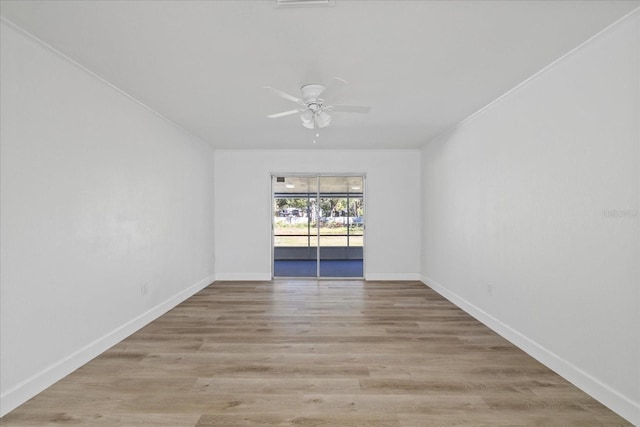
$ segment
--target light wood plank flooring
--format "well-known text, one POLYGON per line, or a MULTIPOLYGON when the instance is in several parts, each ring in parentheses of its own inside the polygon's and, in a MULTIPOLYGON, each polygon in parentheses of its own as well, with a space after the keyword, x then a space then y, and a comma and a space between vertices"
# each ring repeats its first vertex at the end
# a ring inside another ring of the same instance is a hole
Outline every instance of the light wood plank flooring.
POLYGON ((288 426, 571 425, 575 426, 628 425, 625 421, 419 282, 289 281, 264 282, 216 282, 4 417, 1 425, 114 425, 235 426, 267 425, 288 426))

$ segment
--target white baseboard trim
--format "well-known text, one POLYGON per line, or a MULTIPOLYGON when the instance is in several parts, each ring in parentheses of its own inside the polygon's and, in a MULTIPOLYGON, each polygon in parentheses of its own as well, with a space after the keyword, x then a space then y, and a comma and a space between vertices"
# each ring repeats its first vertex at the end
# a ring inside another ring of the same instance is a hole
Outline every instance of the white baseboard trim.
POLYGON ((419 273, 367 273, 365 278, 369 281, 418 281, 422 279, 419 273))
POLYGON ((268 281, 272 280, 270 273, 216 273, 216 281, 268 281))
POLYGON ((127 337, 162 315, 174 307, 209 285, 215 280, 215 276, 211 275, 201 280, 170 298, 145 312, 97 340, 79 349, 65 358, 18 384, 4 393, 0 397, 0 418, 39 393, 52 385, 127 337))
POLYGON ((573 384, 627 420, 635 425, 640 425, 640 402, 635 402, 581 369, 542 346, 489 314, 425 275, 421 275, 421 281, 426 285, 500 335, 548 367, 573 384))
MULTIPOLYGON (((216 273, 216 281, 268 281, 272 280, 270 273, 216 273)), ((419 273, 368 273, 366 276, 366 280, 375 281, 420 281, 421 277, 419 273)), ((315 279, 315 277, 311 277, 310 279, 315 279)))

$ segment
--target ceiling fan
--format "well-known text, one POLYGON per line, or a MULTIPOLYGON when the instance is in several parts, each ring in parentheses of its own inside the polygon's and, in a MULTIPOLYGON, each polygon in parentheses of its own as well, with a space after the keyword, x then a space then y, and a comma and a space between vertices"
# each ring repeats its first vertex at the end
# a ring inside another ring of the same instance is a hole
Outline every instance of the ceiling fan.
POLYGON ((370 111, 372 107, 366 106, 335 104, 330 105, 325 103, 325 98, 320 98, 321 95, 325 96, 332 93, 335 94, 339 88, 349 83, 342 79, 335 77, 332 85, 328 88, 319 84, 306 84, 301 87, 301 98, 289 94, 269 86, 265 87, 275 94, 285 99, 289 100, 298 104, 298 108, 293 110, 268 115, 269 118, 277 118, 295 114, 300 114, 303 126, 309 129, 319 128, 323 128, 329 125, 332 118, 330 113, 339 112, 359 113, 364 114, 370 111))

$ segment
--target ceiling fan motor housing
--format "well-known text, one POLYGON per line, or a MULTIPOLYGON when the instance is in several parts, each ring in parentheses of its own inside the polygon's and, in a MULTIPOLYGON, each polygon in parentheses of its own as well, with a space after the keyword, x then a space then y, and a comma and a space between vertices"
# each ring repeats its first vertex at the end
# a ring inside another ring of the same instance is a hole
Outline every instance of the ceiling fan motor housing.
POLYGON ((303 99, 307 104, 317 101, 321 93, 325 90, 325 86, 320 85, 316 84, 308 84, 301 87, 301 91, 303 99))

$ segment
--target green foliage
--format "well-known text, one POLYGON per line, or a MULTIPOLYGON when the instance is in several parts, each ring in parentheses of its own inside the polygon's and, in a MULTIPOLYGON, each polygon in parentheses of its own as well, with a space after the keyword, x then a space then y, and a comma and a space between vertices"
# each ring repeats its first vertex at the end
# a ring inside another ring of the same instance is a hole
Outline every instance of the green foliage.
MULTIPOLYGON (((349 199, 349 206, 347 207, 347 198, 321 198, 319 205, 323 217, 349 216, 353 217, 358 216, 363 216, 364 210, 362 198, 357 198, 349 199)), ((313 210, 315 207, 315 199, 299 198, 280 198, 275 200, 274 213, 277 216, 279 212, 285 209, 298 209, 302 212, 306 212, 308 206, 313 210)))
POLYGON ((295 208, 303 210, 307 209, 307 199, 299 198, 293 198, 291 199, 276 199, 276 208, 278 209, 295 208))

